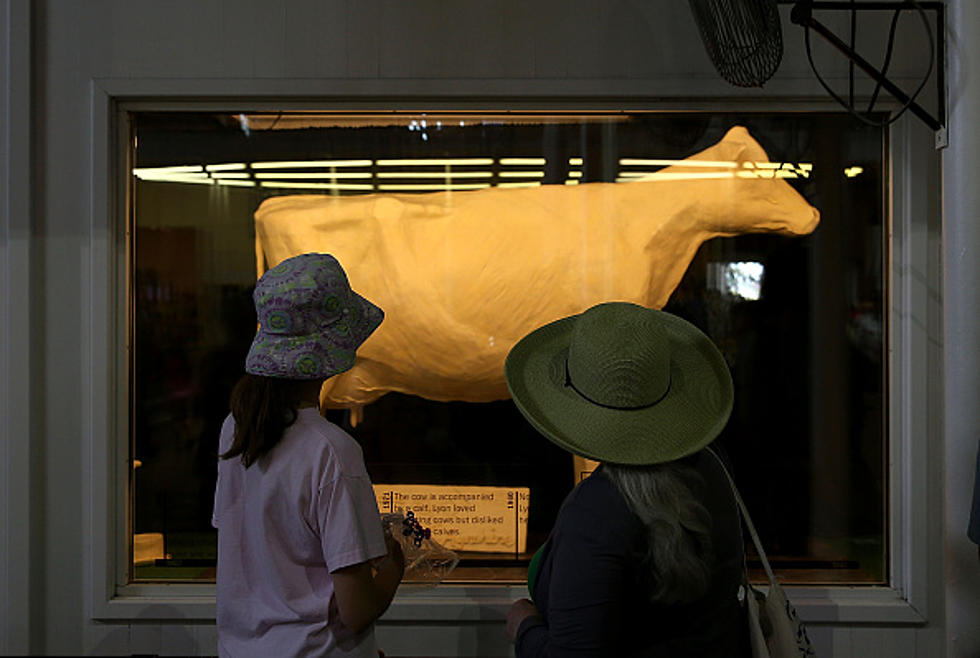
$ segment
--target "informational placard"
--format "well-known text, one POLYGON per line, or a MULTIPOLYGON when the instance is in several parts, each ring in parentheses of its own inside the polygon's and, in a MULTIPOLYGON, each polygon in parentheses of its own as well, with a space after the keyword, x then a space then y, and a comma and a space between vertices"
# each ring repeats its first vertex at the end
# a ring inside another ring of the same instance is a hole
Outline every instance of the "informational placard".
POLYGON ((432 538, 447 548, 455 550, 487 552, 525 552, 530 491, 525 487, 503 487, 435 485, 376 484, 374 488, 380 513, 413 512, 423 527, 431 529, 432 538))
POLYGON ((574 482, 578 483, 587 478, 599 466, 599 462, 594 460, 577 455, 573 455, 573 472, 574 482))

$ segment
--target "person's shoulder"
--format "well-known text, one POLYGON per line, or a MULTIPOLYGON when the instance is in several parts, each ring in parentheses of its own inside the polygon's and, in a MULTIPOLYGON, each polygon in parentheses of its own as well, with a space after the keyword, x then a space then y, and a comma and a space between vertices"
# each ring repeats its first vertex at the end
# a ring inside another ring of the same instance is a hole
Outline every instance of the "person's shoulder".
POLYGON ((563 534, 571 537, 584 538, 591 542, 609 543, 624 542, 635 534, 638 521, 629 509, 624 499, 612 481, 602 473, 601 467, 584 479, 570 492, 559 513, 559 523, 563 534), (602 532, 596 532, 600 527, 602 532))
POLYGON ((312 462, 321 461, 327 462, 336 471, 335 475, 354 477, 366 476, 361 447, 354 438, 340 427, 323 417, 314 408, 300 410, 297 420, 294 425, 298 439, 297 443, 302 446, 302 450, 312 462))
POLYGON ((225 418, 222 424, 219 435, 219 454, 222 454, 231 448, 235 429, 235 423, 233 415, 229 412, 225 418))
POLYGON ((722 446, 716 442, 703 449, 691 457, 693 466, 701 475, 709 486, 724 489, 728 489, 730 485, 728 479, 733 470, 730 458, 722 446))
POLYGON ((612 481, 603 474, 600 467, 579 483, 569 495, 568 502, 569 506, 579 510, 584 510, 601 517, 608 518, 626 510, 624 501, 612 481))
POLYGON ((222 438, 228 435, 233 434, 235 426, 235 421, 233 415, 229 412, 226 416, 222 423, 220 430, 220 435, 222 438))
POLYGON ((590 498, 597 497, 604 497, 614 495, 617 491, 614 484, 604 473, 601 466, 587 477, 582 480, 576 488, 580 495, 590 498))

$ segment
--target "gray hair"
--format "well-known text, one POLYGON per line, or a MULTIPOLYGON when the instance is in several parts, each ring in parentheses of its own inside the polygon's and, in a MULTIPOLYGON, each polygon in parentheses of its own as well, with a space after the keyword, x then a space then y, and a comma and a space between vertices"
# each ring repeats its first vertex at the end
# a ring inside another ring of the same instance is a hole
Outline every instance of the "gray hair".
POLYGON ((712 522, 710 514, 695 492, 703 490, 705 482, 692 466, 681 461, 645 466, 603 464, 602 469, 626 501, 628 507, 641 521, 646 531, 647 551, 643 561, 648 579, 651 601, 665 605, 692 602, 702 597, 708 588, 711 578, 712 550, 711 532, 712 522))

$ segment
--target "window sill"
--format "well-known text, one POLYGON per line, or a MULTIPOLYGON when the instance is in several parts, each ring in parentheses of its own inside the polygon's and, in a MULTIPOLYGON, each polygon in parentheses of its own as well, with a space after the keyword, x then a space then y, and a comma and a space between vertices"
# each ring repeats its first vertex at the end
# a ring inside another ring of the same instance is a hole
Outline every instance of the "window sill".
MULTIPOLYGON (((512 601, 527 596, 527 588, 521 585, 463 584, 450 584, 437 587, 414 585, 403 586, 380 623, 442 622, 503 622, 512 601)), ((895 590, 887 587, 786 587, 787 593, 803 620, 810 624, 839 625, 866 623, 902 625, 916 625, 926 623, 927 619, 895 590)), ((97 608, 94 619, 107 622, 132 620, 149 621, 182 621, 213 622, 215 617, 215 586, 211 584, 133 584, 119 588, 117 595, 97 608)))

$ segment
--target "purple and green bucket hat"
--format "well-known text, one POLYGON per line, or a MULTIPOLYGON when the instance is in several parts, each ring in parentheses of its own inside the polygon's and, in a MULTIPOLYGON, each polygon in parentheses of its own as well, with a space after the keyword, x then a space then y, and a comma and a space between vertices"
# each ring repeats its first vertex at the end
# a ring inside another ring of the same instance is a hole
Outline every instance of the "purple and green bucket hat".
POLYGON ((246 358, 245 369, 247 373, 268 377, 304 380, 325 379, 349 369, 354 365, 356 350, 380 324, 385 314, 381 309, 351 290, 346 274, 337 259, 328 254, 307 253, 284 260, 263 274, 257 283, 253 295, 259 323, 259 328, 246 358))

